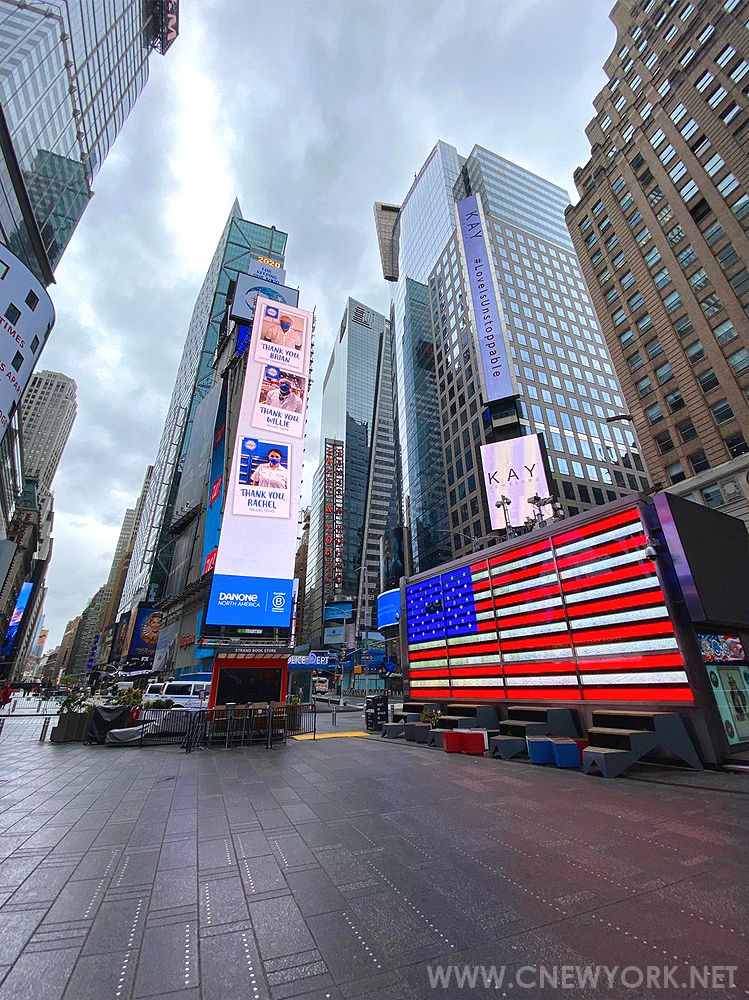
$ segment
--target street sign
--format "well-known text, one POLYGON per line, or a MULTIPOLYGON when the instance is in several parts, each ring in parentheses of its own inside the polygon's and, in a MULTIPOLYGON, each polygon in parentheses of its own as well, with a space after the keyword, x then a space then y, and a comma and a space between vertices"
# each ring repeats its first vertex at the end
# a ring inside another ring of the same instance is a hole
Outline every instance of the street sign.
POLYGON ((396 669, 396 664, 393 660, 388 660, 384 665, 385 672, 389 674, 393 673, 396 669))

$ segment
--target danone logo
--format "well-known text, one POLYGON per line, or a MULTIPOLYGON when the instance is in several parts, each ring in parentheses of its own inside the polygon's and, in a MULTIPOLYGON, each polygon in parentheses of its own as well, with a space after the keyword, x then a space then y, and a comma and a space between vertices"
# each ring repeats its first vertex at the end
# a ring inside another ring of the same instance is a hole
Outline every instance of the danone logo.
POLYGON ((230 592, 220 592, 218 601, 219 605, 226 605, 250 607, 259 607, 258 594, 253 594, 230 592))

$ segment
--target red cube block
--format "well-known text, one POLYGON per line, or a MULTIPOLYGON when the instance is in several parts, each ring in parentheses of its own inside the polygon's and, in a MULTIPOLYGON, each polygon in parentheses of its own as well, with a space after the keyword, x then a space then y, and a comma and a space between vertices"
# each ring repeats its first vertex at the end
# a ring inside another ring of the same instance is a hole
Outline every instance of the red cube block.
POLYGON ((486 752, 488 744, 487 734, 485 730, 463 730, 463 751, 468 754, 473 755, 482 755, 486 752))
POLYGON ((457 729, 452 731, 443 733, 442 745, 445 752, 452 753, 458 753, 463 752, 464 746, 463 742, 464 734, 457 729))

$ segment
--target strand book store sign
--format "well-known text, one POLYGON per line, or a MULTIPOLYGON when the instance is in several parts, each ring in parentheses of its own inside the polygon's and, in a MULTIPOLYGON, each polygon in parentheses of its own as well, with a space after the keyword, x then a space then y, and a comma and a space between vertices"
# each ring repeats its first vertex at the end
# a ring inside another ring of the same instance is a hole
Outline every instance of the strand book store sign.
POLYGON ((244 646, 262 639, 289 640, 292 620, 294 564, 302 466, 302 442, 309 373, 312 316, 310 312, 258 297, 250 345, 214 573, 202 640, 216 646, 244 646), (294 394, 295 409, 287 408, 282 397, 294 394))

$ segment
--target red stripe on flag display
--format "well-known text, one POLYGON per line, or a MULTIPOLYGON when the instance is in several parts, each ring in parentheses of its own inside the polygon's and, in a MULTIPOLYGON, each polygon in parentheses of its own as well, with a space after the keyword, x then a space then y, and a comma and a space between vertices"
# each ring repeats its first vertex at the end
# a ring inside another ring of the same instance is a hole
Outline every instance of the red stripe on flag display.
POLYGON ((469 566, 417 581, 413 606, 416 617, 414 627, 408 614, 414 696, 425 700, 444 698, 446 689, 418 685, 418 679, 444 678, 446 660, 450 677, 449 696, 482 700, 501 700, 506 696, 517 700, 653 702, 693 700, 689 686, 683 683, 684 666, 653 560, 645 555, 649 535, 634 506, 538 541, 519 543, 487 561, 476 560, 469 566), (437 640, 436 648, 418 649, 419 642, 437 640), (488 677, 504 684, 486 684, 488 677))

